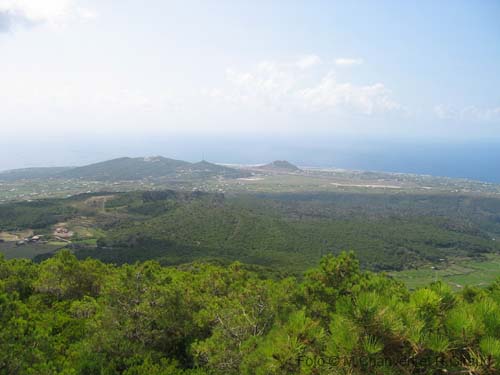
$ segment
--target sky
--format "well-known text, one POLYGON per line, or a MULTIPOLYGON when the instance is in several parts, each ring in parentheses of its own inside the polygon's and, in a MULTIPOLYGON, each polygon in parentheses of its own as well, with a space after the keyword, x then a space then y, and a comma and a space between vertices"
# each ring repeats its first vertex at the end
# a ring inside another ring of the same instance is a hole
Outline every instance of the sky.
POLYGON ((366 147, 404 151, 404 144, 412 145, 412 153, 432 148, 436 154, 440 148, 468 151, 474 145, 500 146, 500 1, 489 0, 467 1, 269 1, 75 0, 0 0, 0 169, 36 165, 79 164, 113 156, 157 153, 197 160, 206 153, 217 161, 238 162, 275 156, 277 150, 293 157, 296 149, 298 162, 330 164, 341 163, 355 167, 366 147), (328 144, 341 152, 328 151, 328 144))

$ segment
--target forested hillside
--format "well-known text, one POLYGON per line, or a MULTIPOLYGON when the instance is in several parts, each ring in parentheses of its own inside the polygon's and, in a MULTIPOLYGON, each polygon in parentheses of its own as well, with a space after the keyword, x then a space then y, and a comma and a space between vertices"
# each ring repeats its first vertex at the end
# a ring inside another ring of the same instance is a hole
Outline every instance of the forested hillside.
MULTIPOLYGON (((500 252, 500 244, 496 239, 500 234, 499 199, 464 196, 359 194, 355 193, 247 195, 229 196, 197 192, 155 191, 151 192, 85 194, 66 199, 55 199, 5 204, 0 211, 0 233, 33 230, 49 241, 58 237, 54 232, 59 226, 73 234, 64 240, 80 259, 91 257, 118 264, 157 259, 162 265, 174 265, 200 260, 226 264, 236 261, 273 268, 276 272, 298 275, 317 264, 322 255, 339 253, 343 250, 355 250, 363 268, 374 270, 402 270, 433 262, 446 262, 459 258, 480 259, 484 254, 500 252)), ((15 256, 15 251, 10 246, 8 256, 15 256)), ((39 255, 37 259, 44 259, 51 254, 39 255)), ((8 244, 0 244, 0 252, 8 244)))
POLYGON ((293 278, 273 280, 247 270, 240 262, 224 267, 195 263, 177 268, 163 267, 152 261, 117 267, 90 259, 79 261, 67 250, 39 264, 26 260, 0 260, 0 374, 124 374, 128 375, 215 374, 474 374, 498 374, 500 370, 500 280, 486 289, 467 288, 457 294, 438 282, 410 293, 401 283, 385 276, 360 271, 356 258, 351 254, 324 257, 318 267, 308 271, 300 282, 293 278))

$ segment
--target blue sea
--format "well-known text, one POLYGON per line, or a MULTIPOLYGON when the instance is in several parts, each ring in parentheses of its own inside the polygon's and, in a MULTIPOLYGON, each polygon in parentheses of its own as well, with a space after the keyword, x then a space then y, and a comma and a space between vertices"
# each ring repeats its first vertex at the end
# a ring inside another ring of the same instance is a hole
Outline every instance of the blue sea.
POLYGON ((123 156, 145 156, 158 155, 191 161, 207 160, 220 163, 257 164, 279 159, 285 159, 300 166, 331 167, 350 169, 410 173, 473 179, 490 182, 500 183, 500 139, 484 141, 456 142, 413 140, 360 139, 352 137, 276 136, 172 136, 152 137, 145 134, 143 137, 83 138, 69 141, 54 140, 24 139, 16 143, 3 143, 0 139, 0 170, 28 167, 45 166, 81 165, 123 156))

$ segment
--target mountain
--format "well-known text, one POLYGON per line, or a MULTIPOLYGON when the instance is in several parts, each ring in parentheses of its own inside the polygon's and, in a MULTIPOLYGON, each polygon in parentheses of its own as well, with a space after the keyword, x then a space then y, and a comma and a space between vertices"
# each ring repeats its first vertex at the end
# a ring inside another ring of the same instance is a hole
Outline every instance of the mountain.
POLYGON ((285 160, 277 160, 267 164, 259 167, 259 169, 268 170, 268 171, 285 172, 297 172, 302 170, 295 165, 285 160))
POLYGON ((183 168, 187 168, 190 164, 189 162, 166 158, 159 156, 154 157, 140 157, 136 158, 124 157, 75 168, 60 174, 60 177, 101 181, 110 180, 118 181, 119 180, 138 180, 146 178, 154 178, 174 176, 183 168))
POLYGON ((203 161, 196 163, 191 163, 184 161, 167 158, 159 156, 153 157, 143 157, 133 158, 125 157, 102 162, 72 169, 65 172, 59 175, 64 178, 69 178, 102 181, 111 181, 140 180, 146 178, 208 178, 216 176, 220 176, 230 178, 236 178, 248 176, 249 172, 239 170, 203 161))
POLYGON ((38 168, 31 168, 17 169, 0 172, 0 181, 15 181, 20 180, 43 179, 55 177, 74 168, 72 167, 42 167, 38 168))
POLYGON ((37 168, 19 169, 2 172, 0 172, 0 181, 10 181, 53 178, 78 179, 100 181, 128 181, 139 180, 147 178, 157 179, 158 178, 209 178, 217 176, 232 178, 248 177, 252 174, 247 171, 232 168, 208 162, 204 160, 196 163, 192 163, 185 161, 167 158, 160 156, 152 157, 139 157, 133 158, 127 157, 123 157, 78 167, 37 168))

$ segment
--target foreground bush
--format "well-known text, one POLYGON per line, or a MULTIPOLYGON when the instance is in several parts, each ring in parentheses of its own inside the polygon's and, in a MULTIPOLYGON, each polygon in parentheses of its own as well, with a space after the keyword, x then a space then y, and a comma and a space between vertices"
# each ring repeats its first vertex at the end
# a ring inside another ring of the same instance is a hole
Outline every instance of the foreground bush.
POLYGON ((308 272, 300 282, 294 279, 270 280, 248 271, 238 262, 226 268, 202 264, 194 264, 177 268, 163 267, 152 261, 118 267, 91 260, 79 261, 70 252, 64 251, 38 265, 25 260, 0 260, 0 374, 10 374, 255 374, 430 374, 449 373, 500 374, 500 280, 485 290, 468 288, 460 293, 452 292, 445 284, 437 283, 410 293, 401 283, 385 276, 360 271, 356 258, 351 254, 323 258, 319 267, 308 272))

